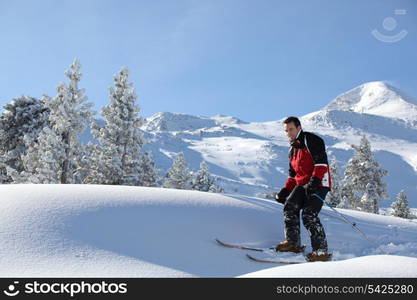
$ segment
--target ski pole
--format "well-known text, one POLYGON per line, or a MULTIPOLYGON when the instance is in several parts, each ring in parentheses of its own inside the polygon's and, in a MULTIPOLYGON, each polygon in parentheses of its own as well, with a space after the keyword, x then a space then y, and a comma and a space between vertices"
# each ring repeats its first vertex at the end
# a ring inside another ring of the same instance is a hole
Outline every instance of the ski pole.
POLYGON ((322 197, 317 194, 312 194, 312 196, 316 196, 319 199, 331 209, 343 218, 344 221, 350 225, 355 229, 369 242, 378 248, 380 246, 373 241, 363 232, 358 228, 355 222, 353 222, 349 221, 346 217, 335 209, 332 205, 325 201, 322 197))

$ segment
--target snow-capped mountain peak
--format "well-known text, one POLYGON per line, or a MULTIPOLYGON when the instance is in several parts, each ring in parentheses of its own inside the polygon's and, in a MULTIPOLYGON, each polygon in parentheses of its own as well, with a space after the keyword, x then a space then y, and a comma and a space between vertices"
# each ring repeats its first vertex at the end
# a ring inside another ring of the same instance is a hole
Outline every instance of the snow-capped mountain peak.
POLYGON ((375 81, 362 84, 338 96, 325 107, 325 110, 336 110, 351 111, 359 113, 364 113, 393 118, 403 119, 413 125, 417 125, 417 102, 409 97, 406 96, 394 87, 382 81, 375 81))
POLYGON ((210 118, 215 121, 220 125, 228 125, 243 124, 247 124, 247 123, 235 117, 218 114, 210 118))
POLYGON ((160 112, 146 119, 143 128, 144 130, 161 132, 162 131, 168 131, 172 132, 183 131, 193 131, 205 128, 211 128, 219 126, 227 126, 241 124, 248 124, 235 117, 222 115, 216 115, 212 117, 198 116, 191 115, 179 113, 165 112, 160 112))
POLYGON ((146 119, 144 126, 143 126, 145 130, 158 132, 163 131, 175 131, 196 130, 202 128, 208 128, 213 127, 217 125, 215 121, 207 117, 197 116, 185 114, 168 112, 160 112, 146 119))

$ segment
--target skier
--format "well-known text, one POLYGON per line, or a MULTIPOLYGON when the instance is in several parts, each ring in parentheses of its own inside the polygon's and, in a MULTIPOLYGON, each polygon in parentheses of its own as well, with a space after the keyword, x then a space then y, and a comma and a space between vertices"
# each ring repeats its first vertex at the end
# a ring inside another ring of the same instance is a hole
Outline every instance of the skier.
POLYGON ((301 124, 297 117, 288 117, 284 122, 284 129, 290 141, 291 147, 289 153, 289 176, 284 186, 279 193, 275 193, 274 198, 280 203, 284 204, 283 212, 284 216, 285 236, 286 240, 280 243, 275 247, 276 251, 299 253, 303 251, 300 239, 300 212, 302 209, 302 220, 305 227, 308 231, 311 239, 312 252, 306 255, 307 260, 312 261, 330 261, 331 255, 328 251, 327 241, 324 229, 318 216, 324 202, 313 194, 319 195, 323 200, 331 188, 331 184, 327 156, 324 141, 318 136, 312 133, 302 131, 301 124))

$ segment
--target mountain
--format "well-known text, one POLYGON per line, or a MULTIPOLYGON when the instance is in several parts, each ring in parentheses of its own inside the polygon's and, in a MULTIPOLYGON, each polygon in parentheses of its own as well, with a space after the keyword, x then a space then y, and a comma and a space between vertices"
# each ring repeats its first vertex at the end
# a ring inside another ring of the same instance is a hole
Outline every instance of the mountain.
MULTIPOLYGON (((330 250, 333 254, 333 261, 324 263, 304 263, 296 266, 256 263, 248 260, 245 256, 246 251, 221 247, 214 242, 214 237, 232 243, 243 243, 258 247, 269 247, 284 239, 282 206, 271 200, 239 195, 226 195, 191 191, 156 188, 98 185, 0 185, 1 200, 0 205, 0 273, 1 277, 166 277, 232 277, 236 276, 263 277, 417 277, 417 221, 347 210, 340 210, 375 243, 369 243, 348 225, 337 218, 330 209, 324 207, 321 213, 321 219, 326 229, 330 250)), ((302 230, 301 239, 307 246, 307 251, 311 251, 309 237, 306 231, 302 230)))
POLYGON ((363 84, 340 95, 325 107, 326 110, 338 110, 369 114, 391 118, 395 118, 403 120, 409 123, 415 127, 417 127, 417 102, 410 98, 394 87, 382 81, 376 81, 363 84))
MULTIPOLYGON (((197 171, 202 160, 207 161, 211 173, 215 175, 226 192, 252 196, 263 196, 272 190, 279 190, 283 185, 288 175, 288 140, 283 130, 282 120, 267 122, 245 122, 234 117, 219 115, 211 117, 197 116, 168 112, 163 112, 146 119, 142 129, 148 142, 143 149, 151 151, 162 176, 171 167, 173 159, 179 152, 183 152, 191 170, 197 171)), ((369 82, 352 89, 338 96, 322 109, 300 117, 304 131, 316 132, 325 140, 329 156, 334 155, 338 162, 340 171, 343 172, 346 164, 353 154, 350 144, 358 144, 362 135, 366 135, 370 141, 377 160, 390 174, 385 178, 390 199, 381 203, 381 207, 388 207, 394 201, 397 194, 404 189, 408 197, 410 206, 417 207, 417 123, 417 106, 415 101, 390 85, 383 82, 369 82)))
POLYGON ((143 129, 147 131, 153 132, 172 131, 170 132, 183 131, 192 131, 200 129, 215 127, 219 125, 226 124, 242 124, 245 123, 236 118, 220 115, 215 116, 211 118, 200 116, 194 116, 185 114, 166 112, 161 112, 147 119, 145 125, 143 129))

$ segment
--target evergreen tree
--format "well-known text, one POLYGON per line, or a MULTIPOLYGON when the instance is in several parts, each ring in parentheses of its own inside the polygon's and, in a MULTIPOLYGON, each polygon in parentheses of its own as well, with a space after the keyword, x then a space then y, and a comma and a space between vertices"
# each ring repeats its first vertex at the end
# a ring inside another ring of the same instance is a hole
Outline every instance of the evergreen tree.
POLYGON ((358 199, 354 192, 353 187, 353 185, 345 177, 341 182, 341 196, 342 200, 341 203, 339 203, 338 207, 342 208, 351 209, 355 209, 360 206, 359 205, 360 199, 358 199))
POLYGON ((50 110, 49 119, 49 126, 43 128, 36 142, 29 139, 25 139, 28 149, 27 154, 22 159, 24 163, 24 171, 19 174, 16 170, 12 176, 17 182, 51 183, 61 183, 63 184, 80 182, 78 171, 81 154, 81 145, 79 141, 79 136, 84 130, 90 120, 93 113, 90 109, 93 105, 86 102, 87 98, 84 95, 84 89, 80 89, 78 85, 81 78, 80 68, 81 66, 77 59, 72 64, 69 70, 64 73, 71 80, 67 86, 64 82, 58 86, 56 96, 52 98, 44 97, 45 106, 50 110))
POLYGON ((203 162, 200 163, 200 170, 197 172, 192 181, 192 189, 200 191, 208 192, 209 191, 215 191, 215 179, 210 175, 209 170, 207 163, 203 161, 203 162))
POLYGON ((158 185, 159 178, 157 169, 155 167, 155 163, 152 158, 151 152, 144 152, 146 153, 142 154, 141 159, 139 164, 140 172, 140 185, 143 186, 150 187, 154 187, 158 185))
POLYGON ((4 111, 0 116, 0 183, 12 183, 12 177, 7 174, 7 167, 19 173, 24 170, 22 159, 21 157, 25 154, 27 149, 25 144, 24 137, 28 140, 37 141, 40 131, 47 125, 49 112, 42 101, 32 97, 24 96, 12 100, 4 106, 4 111))
POLYGON ((360 206, 363 211, 378 214, 379 212, 379 199, 378 195, 376 191, 377 187, 373 182, 371 182, 367 184, 365 192, 361 198, 361 206, 360 206))
POLYGON ((342 197, 342 198, 340 202, 337 206, 337 208, 347 209, 351 209, 352 208, 350 204, 350 202, 347 197, 343 196, 342 197))
POLYGON ((181 151, 175 158, 172 167, 168 171, 164 180, 163 187, 167 188, 182 189, 189 189, 190 183, 191 175, 186 163, 185 158, 181 151))
POLYGON ((141 161, 140 151, 145 141, 142 133, 139 128, 143 125, 143 120, 139 115, 140 108, 136 103, 137 96, 132 84, 128 82, 129 76, 129 72, 127 68, 122 68, 116 75, 114 79, 115 88, 111 87, 109 90, 109 104, 103 107, 101 114, 107 124, 102 127, 93 122, 91 131, 93 136, 99 143, 94 145, 91 142, 87 147, 89 154, 83 158, 83 172, 88 174, 83 182, 88 183, 122 185, 140 185, 141 161))
POLYGON ((28 148, 26 154, 21 158, 24 166, 24 171, 18 173, 15 169, 7 168, 8 172, 13 179, 15 183, 55 184, 61 183, 63 169, 61 164, 65 159, 65 149, 63 145, 61 137, 57 135, 53 129, 47 126, 40 133, 38 141, 33 143, 31 140, 27 140, 25 135, 25 141, 28 148))
POLYGON ((408 200, 406 195, 404 191, 403 190, 396 196, 396 201, 391 204, 391 208, 393 209, 392 214, 394 216, 403 218, 410 219, 412 218, 412 214, 408 205, 408 200))
POLYGON ((331 178, 332 187, 331 191, 327 194, 326 199, 331 205, 335 207, 341 202, 342 198, 342 185, 337 164, 336 157, 333 156, 331 160, 330 167, 329 165, 331 178))
POLYGON ((216 183, 218 179, 219 178, 213 178, 214 182, 210 187, 209 192, 216 193, 224 193, 224 189, 221 187, 216 183))
POLYGON ((373 203, 373 211, 375 212, 379 210, 379 200, 388 198, 386 191, 386 185, 383 181, 383 177, 387 175, 387 171, 381 168, 374 158, 369 141, 367 140, 366 136, 363 136, 359 146, 351 145, 355 152, 354 156, 349 160, 345 170, 345 177, 343 181, 342 196, 348 198, 352 207, 356 209, 361 209, 362 204, 366 203, 372 199, 373 203), (367 193, 366 200, 362 201, 362 196, 367 193))

